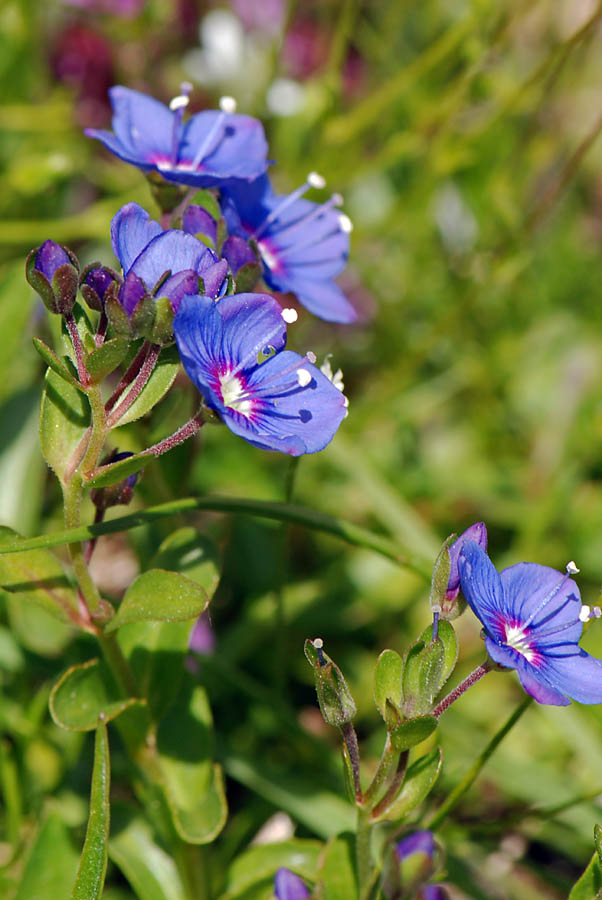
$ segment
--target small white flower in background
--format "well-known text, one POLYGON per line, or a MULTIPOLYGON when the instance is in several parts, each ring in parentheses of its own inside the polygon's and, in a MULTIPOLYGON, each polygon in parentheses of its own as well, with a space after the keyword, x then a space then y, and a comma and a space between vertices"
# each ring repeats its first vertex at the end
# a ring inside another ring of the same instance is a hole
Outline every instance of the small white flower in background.
POLYGON ((342 392, 344 390, 343 375, 342 370, 339 368, 334 374, 330 361, 332 354, 327 354, 323 364, 320 368, 321 372, 332 382, 334 386, 342 392))

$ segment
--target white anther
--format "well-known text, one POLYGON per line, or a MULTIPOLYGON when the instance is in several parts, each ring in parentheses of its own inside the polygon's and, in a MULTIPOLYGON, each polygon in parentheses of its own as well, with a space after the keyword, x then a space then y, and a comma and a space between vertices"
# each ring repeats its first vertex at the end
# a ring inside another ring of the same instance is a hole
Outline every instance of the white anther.
MULTIPOLYGON (((349 400, 347 396, 345 394, 344 397, 344 407, 347 409, 349 405, 349 400)), ((433 608, 434 610, 434 607, 433 608)))
POLYGON ((331 198, 332 204, 335 206, 340 206, 343 204, 344 200, 343 196, 339 193, 334 193, 331 198))
POLYGON ((282 311, 282 317, 287 324, 291 324, 297 321, 298 317, 297 311, 293 308, 284 308, 282 311))
POLYGON ((232 114, 236 112, 237 106, 237 102, 233 97, 229 96, 222 96, 219 101, 219 107, 221 111, 228 114, 232 114))
POLYGON ((169 106, 170 111, 176 111, 179 109, 187 107, 189 103, 189 97, 183 94, 175 97, 170 101, 169 106))
POLYGON ((297 370, 297 378, 298 382, 301 387, 306 387, 311 382, 312 378, 311 373, 305 369, 301 368, 297 370))
POLYGON ((592 612, 593 617, 598 618, 602 617, 602 610, 601 610, 599 606, 593 607, 592 612))
POLYGON ((312 188, 322 189, 326 186, 326 182, 325 178, 316 172, 313 171, 308 174, 307 178, 307 182, 312 188))
POLYGON ((342 231, 348 234, 352 232, 353 228, 353 224, 350 218, 346 214, 342 213, 339 216, 339 225, 342 231))
POLYGON ((311 364, 315 364, 316 360, 316 354, 311 351, 307 351, 306 356, 307 359, 311 364))
POLYGON ((566 567, 566 572, 570 575, 574 575, 580 572, 580 570, 576 565, 574 561, 569 561, 569 562, 566 567))
POLYGON ((321 638, 317 638, 313 640, 313 646, 317 649, 322 649, 323 647, 323 641, 321 638))
POLYGON ((580 621, 584 622, 590 619, 591 611, 590 606, 586 605, 582 605, 579 615, 580 621))

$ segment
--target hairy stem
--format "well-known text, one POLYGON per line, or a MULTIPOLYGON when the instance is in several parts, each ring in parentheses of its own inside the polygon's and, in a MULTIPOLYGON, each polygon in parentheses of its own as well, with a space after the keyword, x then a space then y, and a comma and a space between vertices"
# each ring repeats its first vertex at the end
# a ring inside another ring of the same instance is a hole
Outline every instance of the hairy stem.
POLYGON ((409 749, 400 754, 394 776, 384 796, 372 811, 372 818, 375 819, 385 812, 395 799, 403 782, 405 776, 409 755, 409 749))
POLYGON ((438 704, 432 711, 432 715, 437 718, 452 704, 469 688, 491 670, 490 662, 486 661, 472 672, 438 704))
POLYGON ((198 432, 205 422, 203 413, 199 412, 184 425, 175 432, 149 448, 144 452, 155 456, 159 456, 167 452, 185 441, 198 432))
POLYGON ((146 341, 140 349, 105 405, 106 412, 110 411, 116 402, 138 374, 143 363, 147 355, 149 345, 146 341))
POLYGON ((160 353, 161 347, 155 344, 149 344, 145 358, 128 394, 119 404, 112 409, 107 418, 107 427, 112 428, 133 404, 140 394, 147 383, 153 371, 160 353))
POLYGON ((341 732, 347 748, 351 765, 353 777, 356 802, 360 805, 363 801, 360 778, 360 763, 359 750, 356 732, 352 724, 349 721, 340 727, 341 732))
MULTIPOLYGON (((99 611, 102 605, 102 601, 95 584, 90 576, 81 541, 68 544, 69 553, 83 601, 89 614, 93 617, 95 613, 99 611)), ((82 488, 78 479, 72 478, 70 482, 63 487, 65 525, 73 527, 79 526, 82 488)))
POLYGON ((74 350, 79 380, 82 386, 88 386, 90 382, 88 373, 85 366, 83 347, 75 319, 71 312, 63 317, 69 333, 74 350))
POLYGON ((532 697, 527 695, 494 736, 461 780, 450 793, 428 824, 429 829, 435 830, 457 804, 474 782, 487 761, 499 744, 520 718, 532 701, 532 697))

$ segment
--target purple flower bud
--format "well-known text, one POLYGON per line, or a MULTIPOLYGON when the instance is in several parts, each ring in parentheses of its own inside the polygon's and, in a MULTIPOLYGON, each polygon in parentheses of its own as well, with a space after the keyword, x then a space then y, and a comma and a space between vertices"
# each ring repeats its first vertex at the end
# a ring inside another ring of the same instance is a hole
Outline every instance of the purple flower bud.
MULTIPOLYGON (((103 511, 112 506, 119 505, 126 505, 131 502, 135 485, 141 473, 137 472, 129 476, 117 483, 105 488, 93 488, 91 491, 91 500, 98 509, 103 511)), ((118 462, 133 456, 134 454, 128 451, 118 452, 113 451, 103 462, 103 466, 118 462)))
POLYGON ((304 900, 310 896, 309 892, 302 879, 297 875, 285 868, 279 868, 275 875, 274 886, 275 895, 278 900, 304 900))
POLYGON ((85 300, 89 307, 98 311, 103 311, 108 296, 117 296, 121 280, 115 271, 108 267, 94 264, 85 268, 80 279, 80 289, 85 300))
POLYGON ((432 860, 435 849, 435 843, 433 833, 429 830, 422 830, 410 834, 396 845, 396 852, 400 861, 416 853, 421 853, 425 854, 432 860))
POLYGON ((31 251, 27 258, 26 265, 26 277, 30 285, 38 292, 47 308, 53 313, 65 315, 71 312, 77 294, 79 265, 76 257, 71 251, 51 240, 47 240, 39 247, 31 251))
POLYGON ((437 846, 435 842, 433 833, 429 830, 422 830, 410 834, 397 844, 395 850, 401 866, 401 883, 404 890, 404 896, 408 895, 416 896, 417 900, 447 900, 447 892, 438 884, 424 884, 432 876, 436 867, 436 860, 437 846))
POLYGON ((463 548, 467 542, 473 541, 486 552, 487 546, 487 532, 485 524, 480 521, 472 525, 461 534, 447 549, 450 566, 449 576, 445 593, 441 589, 436 601, 440 608, 433 607, 434 611, 439 613, 442 619, 452 620, 458 617, 465 609, 466 603, 460 592, 461 588, 458 566, 458 561, 463 548))

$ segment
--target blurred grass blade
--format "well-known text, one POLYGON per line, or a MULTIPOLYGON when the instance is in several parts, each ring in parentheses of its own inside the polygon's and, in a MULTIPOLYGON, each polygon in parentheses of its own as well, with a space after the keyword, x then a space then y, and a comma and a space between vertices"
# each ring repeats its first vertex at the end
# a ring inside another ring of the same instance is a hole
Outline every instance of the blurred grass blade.
POLYGON ((138 900, 186 900, 186 895, 175 863, 154 838, 149 824, 141 817, 124 805, 113 807, 111 819, 112 835, 108 845, 110 859, 119 867, 130 883, 138 900))
POLYGON ((15 900, 37 900, 68 897, 75 874, 77 862, 77 854, 71 843, 66 825, 56 813, 51 813, 40 828, 26 863, 16 895, 15 900))
POLYGON ((568 897, 568 900, 600 900, 602 897, 602 867, 596 850, 593 855, 588 866, 582 875, 573 887, 568 897))
POLYGON ((98 900, 102 895, 108 859, 107 845, 109 832, 110 812, 109 800, 110 782, 110 760, 107 727, 104 721, 99 721, 96 729, 94 762, 90 801, 90 811, 87 830, 83 849, 70 900, 98 900))

